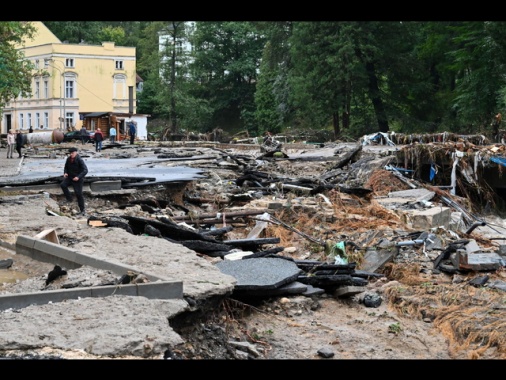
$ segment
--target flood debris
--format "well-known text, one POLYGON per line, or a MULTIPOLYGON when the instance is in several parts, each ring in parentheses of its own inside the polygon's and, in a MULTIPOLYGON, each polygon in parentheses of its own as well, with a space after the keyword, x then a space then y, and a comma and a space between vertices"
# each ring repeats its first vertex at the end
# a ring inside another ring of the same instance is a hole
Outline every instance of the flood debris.
MULTIPOLYGON (((444 167, 450 167, 447 156, 439 157, 442 146, 438 142, 402 147, 390 145, 388 141, 381 144, 351 145, 334 149, 330 160, 316 155, 293 154, 284 145, 285 155, 279 157, 253 156, 247 159, 232 151, 213 149, 215 162, 208 151, 198 159, 185 159, 182 155, 177 162, 206 162, 209 179, 184 184, 178 192, 157 188, 153 181, 132 193, 122 195, 116 203, 104 212, 98 208, 92 211, 89 220, 101 221, 94 228, 121 228, 134 235, 143 235, 155 239, 164 239, 183 245, 213 263, 222 271, 238 279, 232 296, 264 298, 288 295, 310 295, 326 293, 334 297, 352 297, 358 294, 364 307, 378 307, 383 301, 405 310, 413 308, 423 318, 440 326, 452 321, 452 304, 442 307, 447 313, 444 318, 429 306, 445 301, 440 294, 461 290, 463 286, 504 292, 504 283, 499 280, 505 265, 503 244, 497 243, 482 235, 484 230, 490 232, 491 223, 486 223, 471 200, 492 200, 492 189, 485 185, 478 172, 472 186, 481 186, 479 196, 464 183, 454 182, 449 176, 441 180, 444 167), (426 181, 422 173, 429 172, 422 158, 427 152, 433 153, 432 158, 439 170, 433 181, 426 181), (382 290, 382 295, 367 292, 375 282, 387 280, 400 283, 382 290), (327 247, 340 247, 340 253, 331 255, 327 247), (383 146, 389 149, 372 153, 368 149, 383 146), (413 299, 421 294, 426 302, 416 303, 413 299), (338 256, 347 262, 335 262, 338 256), (289 167, 295 163, 299 164, 295 170, 289 167), (455 192, 447 190, 448 183, 455 192)), ((469 151, 448 140, 444 147, 466 152, 457 165, 469 158, 469 151)), ((112 203, 117 195, 103 193, 100 197, 112 203)), ((488 149, 467 144, 472 153, 488 149)), ((461 305, 474 301, 461 299, 461 305)))

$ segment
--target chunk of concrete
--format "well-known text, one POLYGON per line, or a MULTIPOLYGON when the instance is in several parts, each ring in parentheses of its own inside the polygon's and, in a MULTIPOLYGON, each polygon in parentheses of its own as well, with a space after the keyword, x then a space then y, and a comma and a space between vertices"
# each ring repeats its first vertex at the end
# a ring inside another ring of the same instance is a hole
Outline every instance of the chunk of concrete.
POLYGON ((360 286, 342 286, 344 287, 340 287, 335 290, 333 295, 338 298, 349 297, 364 292, 364 287, 360 286))
POLYGON ((388 195, 389 198, 410 198, 416 201, 425 200, 427 201, 431 199, 435 196, 435 192, 422 188, 418 188, 420 189, 413 189, 400 191, 390 192, 388 195))
POLYGON ((250 258, 252 259, 234 260, 225 260, 216 264, 222 273, 230 275, 237 279, 235 287, 236 290, 274 289, 297 280, 301 270, 293 261, 279 258, 250 258))
POLYGON ((386 263, 392 261, 394 257, 397 253, 397 249, 382 249, 378 251, 374 249, 369 249, 365 252, 360 268, 362 271, 369 272, 374 272, 382 267, 386 263))
POLYGON ((429 209, 419 210, 411 210, 407 211, 403 214, 406 224, 411 224, 412 228, 425 230, 430 229, 436 227, 442 226, 448 229, 450 224, 451 218, 451 209, 447 207, 434 207, 429 209))
POLYGON ((473 238, 472 240, 468 240, 470 241, 465 245, 465 249, 468 254, 470 254, 481 251, 481 249, 477 243, 473 238))
POLYGON ((121 190, 121 186, 122 182, 121 180, 113 180, 111 181, 95 181, 90 183, 90 190, 93 192, 99 192, 108 191, 121 190))
POLYGON ((493 271, 505 266, 506 262, 501 256, 496 253, 491 252, 487 253, 470 253, 459 250, 456 256, 458 266, 457 267, 458 269, 480 271, 493 271))

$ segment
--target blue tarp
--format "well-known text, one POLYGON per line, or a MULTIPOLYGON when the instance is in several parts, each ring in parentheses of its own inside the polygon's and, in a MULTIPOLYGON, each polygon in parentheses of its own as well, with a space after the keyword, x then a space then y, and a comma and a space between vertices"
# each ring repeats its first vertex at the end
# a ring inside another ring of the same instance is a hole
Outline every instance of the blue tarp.
POLYGON ((490 159, 491 161, 506 167, 506 158, 500 157, 491 157, 490 159))

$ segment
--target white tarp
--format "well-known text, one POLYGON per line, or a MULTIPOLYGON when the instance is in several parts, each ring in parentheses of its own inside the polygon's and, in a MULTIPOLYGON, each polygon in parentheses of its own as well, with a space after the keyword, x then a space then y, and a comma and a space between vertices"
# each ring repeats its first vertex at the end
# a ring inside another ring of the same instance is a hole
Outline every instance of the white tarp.
POLYGON ((369 135, 364 135, 361 140, 362 145, 387 145, 393 146, 397 145, 389 138, 389 133, 377 132, 369 135))

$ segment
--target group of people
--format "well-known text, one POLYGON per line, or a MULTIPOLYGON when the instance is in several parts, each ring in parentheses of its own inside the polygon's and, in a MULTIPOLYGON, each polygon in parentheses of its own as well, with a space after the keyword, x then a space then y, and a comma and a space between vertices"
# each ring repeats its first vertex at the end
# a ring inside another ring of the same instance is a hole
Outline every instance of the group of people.
POLYGON ((22 148, 24 144, 23 137, 23 136, 20 130, 13 130, 11 128, 8 132, 7 137, 7 158, 13 158, 13 157, 14 150, 16 150, 18 154, 18 158, 22 158, 22 148))
MULTIPOLYGON (((69 189, 72 185, 80 211, 78 215, 82 216, 86 216, 85 204, 83 192, 84 179, 88 172, 87 166, 83 158, 79 155, 77 147, 72 147, 68 150, 69 155, 65 161, 63 179, 60 186, 66 199, 66 203, 70 203, 74 200, 69 189)), ((14 148, 18 153, 20 159, 22 156, 22 148, 24 144, 23 135, 20 130, 14 130, 10 129, 7 135, 7 158, 13 158, 14 148)), ((104 135, 100 128, 95 129, 95 148, 98 153, 102 150, 102 143, 104 139, 104 135)), ((130 138, 130 144, 134 144, 136 133, 135 123, 129 123, 128 128, 128 134, 130 138)), ((88 140, 88 130, 83 126, 80 132, 82 144, 85 144, 88 140)), ((117 133, 116 128, 111 126, 109 132, 109 138, 111 143, 115 143, 117 133)))
MULTIPOLYGON (((96 151, 99 152, 102 150, 102 143, 104 140, 104 135, 100 128, 96 128, 94 136, 95 146, 96 151)), ((130 122, 128 126, 128 134, 130 138, 130 144, 134 144, 136 135, 136 128, 134 123, 130 122)), ((80 131, 81 141, 83 145, 89 140, 88 132, 85 126, 83 126, 80 131)), ((114 144, 116 140, 117 135, 117 131, 115 127, 111 126, 109 130, 109 139, 110 143, 114 144)))

